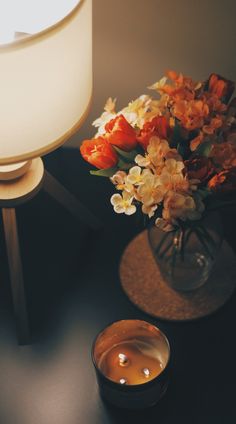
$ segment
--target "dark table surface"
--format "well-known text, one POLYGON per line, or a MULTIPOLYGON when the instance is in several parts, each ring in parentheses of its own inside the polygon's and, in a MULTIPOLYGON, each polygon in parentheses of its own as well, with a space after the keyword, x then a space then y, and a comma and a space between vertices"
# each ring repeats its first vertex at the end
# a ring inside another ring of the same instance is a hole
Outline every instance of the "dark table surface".
MULTIPOLYGON (((78 150, 63 148, 44 158, 46 168, 98 216, 104 223, 102 230, 95 232, 89 231, 42 191, 30 202, 17 208, 17 214, 32 335, 32 345, 19 347, 17 343, 2 225, 0 231, 0 424, 120 424, 132 422, 150 424, 154 423, 165 424, 236 424, 236 348, 235 337, 236 295, 220 310, 212 316, 190 323, 171 323, 153 319, 135 308, 126 297, 121 288, 119 278, 119 263, 125 246, 142 228, 135 218, 115 215, 109 203, 112 187, 108 180, 88 176, 89 166, 81 160, 78 150), (104 403, 99 396, 90 353, 93 340, 99 331, 114 320, 134 318, 147 320, 159 326, 170 339, 173 357, 173 368, 170 386, 164 398, 152 409, 136 412, 118 410, 104 403)), ((235 208, 224 212, 223 219, 226 237, 232 246, 236 249, 235 208)))

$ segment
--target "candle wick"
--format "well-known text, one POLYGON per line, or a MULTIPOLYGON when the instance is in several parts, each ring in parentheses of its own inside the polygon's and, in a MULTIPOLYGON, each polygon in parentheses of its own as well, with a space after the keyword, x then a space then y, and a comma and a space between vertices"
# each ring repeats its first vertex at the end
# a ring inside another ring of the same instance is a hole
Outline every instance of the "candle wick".
POLYGON ((150 377, 150 370, 148 368, 144 368, 142 371, 146 378, 150 377))
POLYGON ((123 385, 127 384, 127 380, 125 378, 121 378, 119 382, 121 382, 119 383, 123 385))
POLYGON ((128 358, 125 354, 121 353, 117 356, 119 357, 119 362, 120 366, 127 366, 129 362, 128 358))

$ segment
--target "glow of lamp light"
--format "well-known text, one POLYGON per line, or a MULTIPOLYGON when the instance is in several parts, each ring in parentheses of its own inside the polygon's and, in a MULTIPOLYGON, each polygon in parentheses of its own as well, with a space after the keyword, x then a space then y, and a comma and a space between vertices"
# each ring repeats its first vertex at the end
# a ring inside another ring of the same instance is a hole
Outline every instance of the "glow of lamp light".
POLYGON ((4 43, 2 44, 8 43, 14 40, 15 31, 12 29, 2 26, 0 22, 0 43, 4 43))
POLYGON ((20 33, 34 34, 43 30, 53 25, 62 19, 78 4, 80 0, 20 0, 0 0, 0 44, 8 43, 14 40, 15 32, 20 33))
POLYGON ((0 0, 0 43, 6 43, 10 42, 14 40, 14 32, 15 34, 14 27, 14 16, 12 16, 11 9, 13 5, 11 0, 8 1, 0 0))

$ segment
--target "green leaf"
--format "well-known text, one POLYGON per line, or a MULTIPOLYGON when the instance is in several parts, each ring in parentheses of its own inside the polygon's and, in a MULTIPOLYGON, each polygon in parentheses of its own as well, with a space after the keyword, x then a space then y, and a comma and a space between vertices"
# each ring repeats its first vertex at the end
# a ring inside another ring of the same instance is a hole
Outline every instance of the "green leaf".
POLYGON ((171 142, 173 142, 170 144, 174 144, 177 145, 181 139, 181 127, 177 124, 176 124, 173 130, 173 133, 171 142))
POLYGON ((211 196, 211 191, 206 187, 207 188, 202 188, 197 190, 197 192, 201 197, 203 199, 207 198, 210 194, 211 196))
POLYGON ((172 278, 174 278, 175 268, 177 258, 177 254, 178 254, 177 248, 175 244, 173 244, 172 247, 170 261, 171 259, 171 274, 172 278))
POLYGON ((155 254, 158 256, 160 252, 161 248, 165 242, 168 237, 169 237, 169 233, 164 233, 166 234, 162 235, 161 239, 157 246, 155 250, 155 254))
POLYGON ((131 150, 133 151, 127 152, 122 150, 116 146, 113 145, 113 147, 120 157, 127 162, 133 162, 137 154, 138 154, 136 150, 131 150))
POLYGON ((211 151, 212 147, 212 142, 210 141, 206 141, 199 145, 200 146, 196 149, 195 154, 202 156, 208 157, 211 151))
POLYGON ((202 234, 199 230, 199 229, 196 228, 195 231, 195 233, 199 240, 206 252, 210 257, 213 261, 214 259, 214 258, 208 246, 207 242, 202 234))
POLYGON ((119 159, 118 165, 117 165, 119 169, 123 170, 127 170, 131 168, 134 164, 130 162, 127 162, 122 159, 119 159))
POLYGON ((168 252, 171 247, 172 249, 173 244, 173 240, 171 240, 165 247, 162 252, 159 253, 159 255, 160 259, 164 258, 167 253, 168 252))
POLYGON ((184 157, 185 153, 185 147, 183 143, 178 143, 177 148, 178 153, 183 157, 184 157))
POLYGON ((116 167, 112 167, 114 168, 103 169, 95 171, 91 170, 90 173, 92 175, 103 177, 110 177, 114 175, 116 173, 117 169, 116 167))

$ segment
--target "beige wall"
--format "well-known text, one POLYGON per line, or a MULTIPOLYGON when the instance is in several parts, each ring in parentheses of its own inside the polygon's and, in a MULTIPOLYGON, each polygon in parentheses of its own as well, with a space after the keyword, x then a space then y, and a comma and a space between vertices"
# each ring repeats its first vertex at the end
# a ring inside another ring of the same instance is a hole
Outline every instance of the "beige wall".
POLYGON ((93 105, 87 121, 75 137, 70 141, 75 145, 84 138, 92 136, 93 132, 89 124, 101 113, 106 98, 110 96, 118 97, 118 107, 122 107, 130 100, 147 91, 146 87, 161 77, 166 69, 174 69, 192 76, 196 79, 205 79, 212 70, 236 81, 236 0, 93 0, 94 8, 94 96, 93 105))

